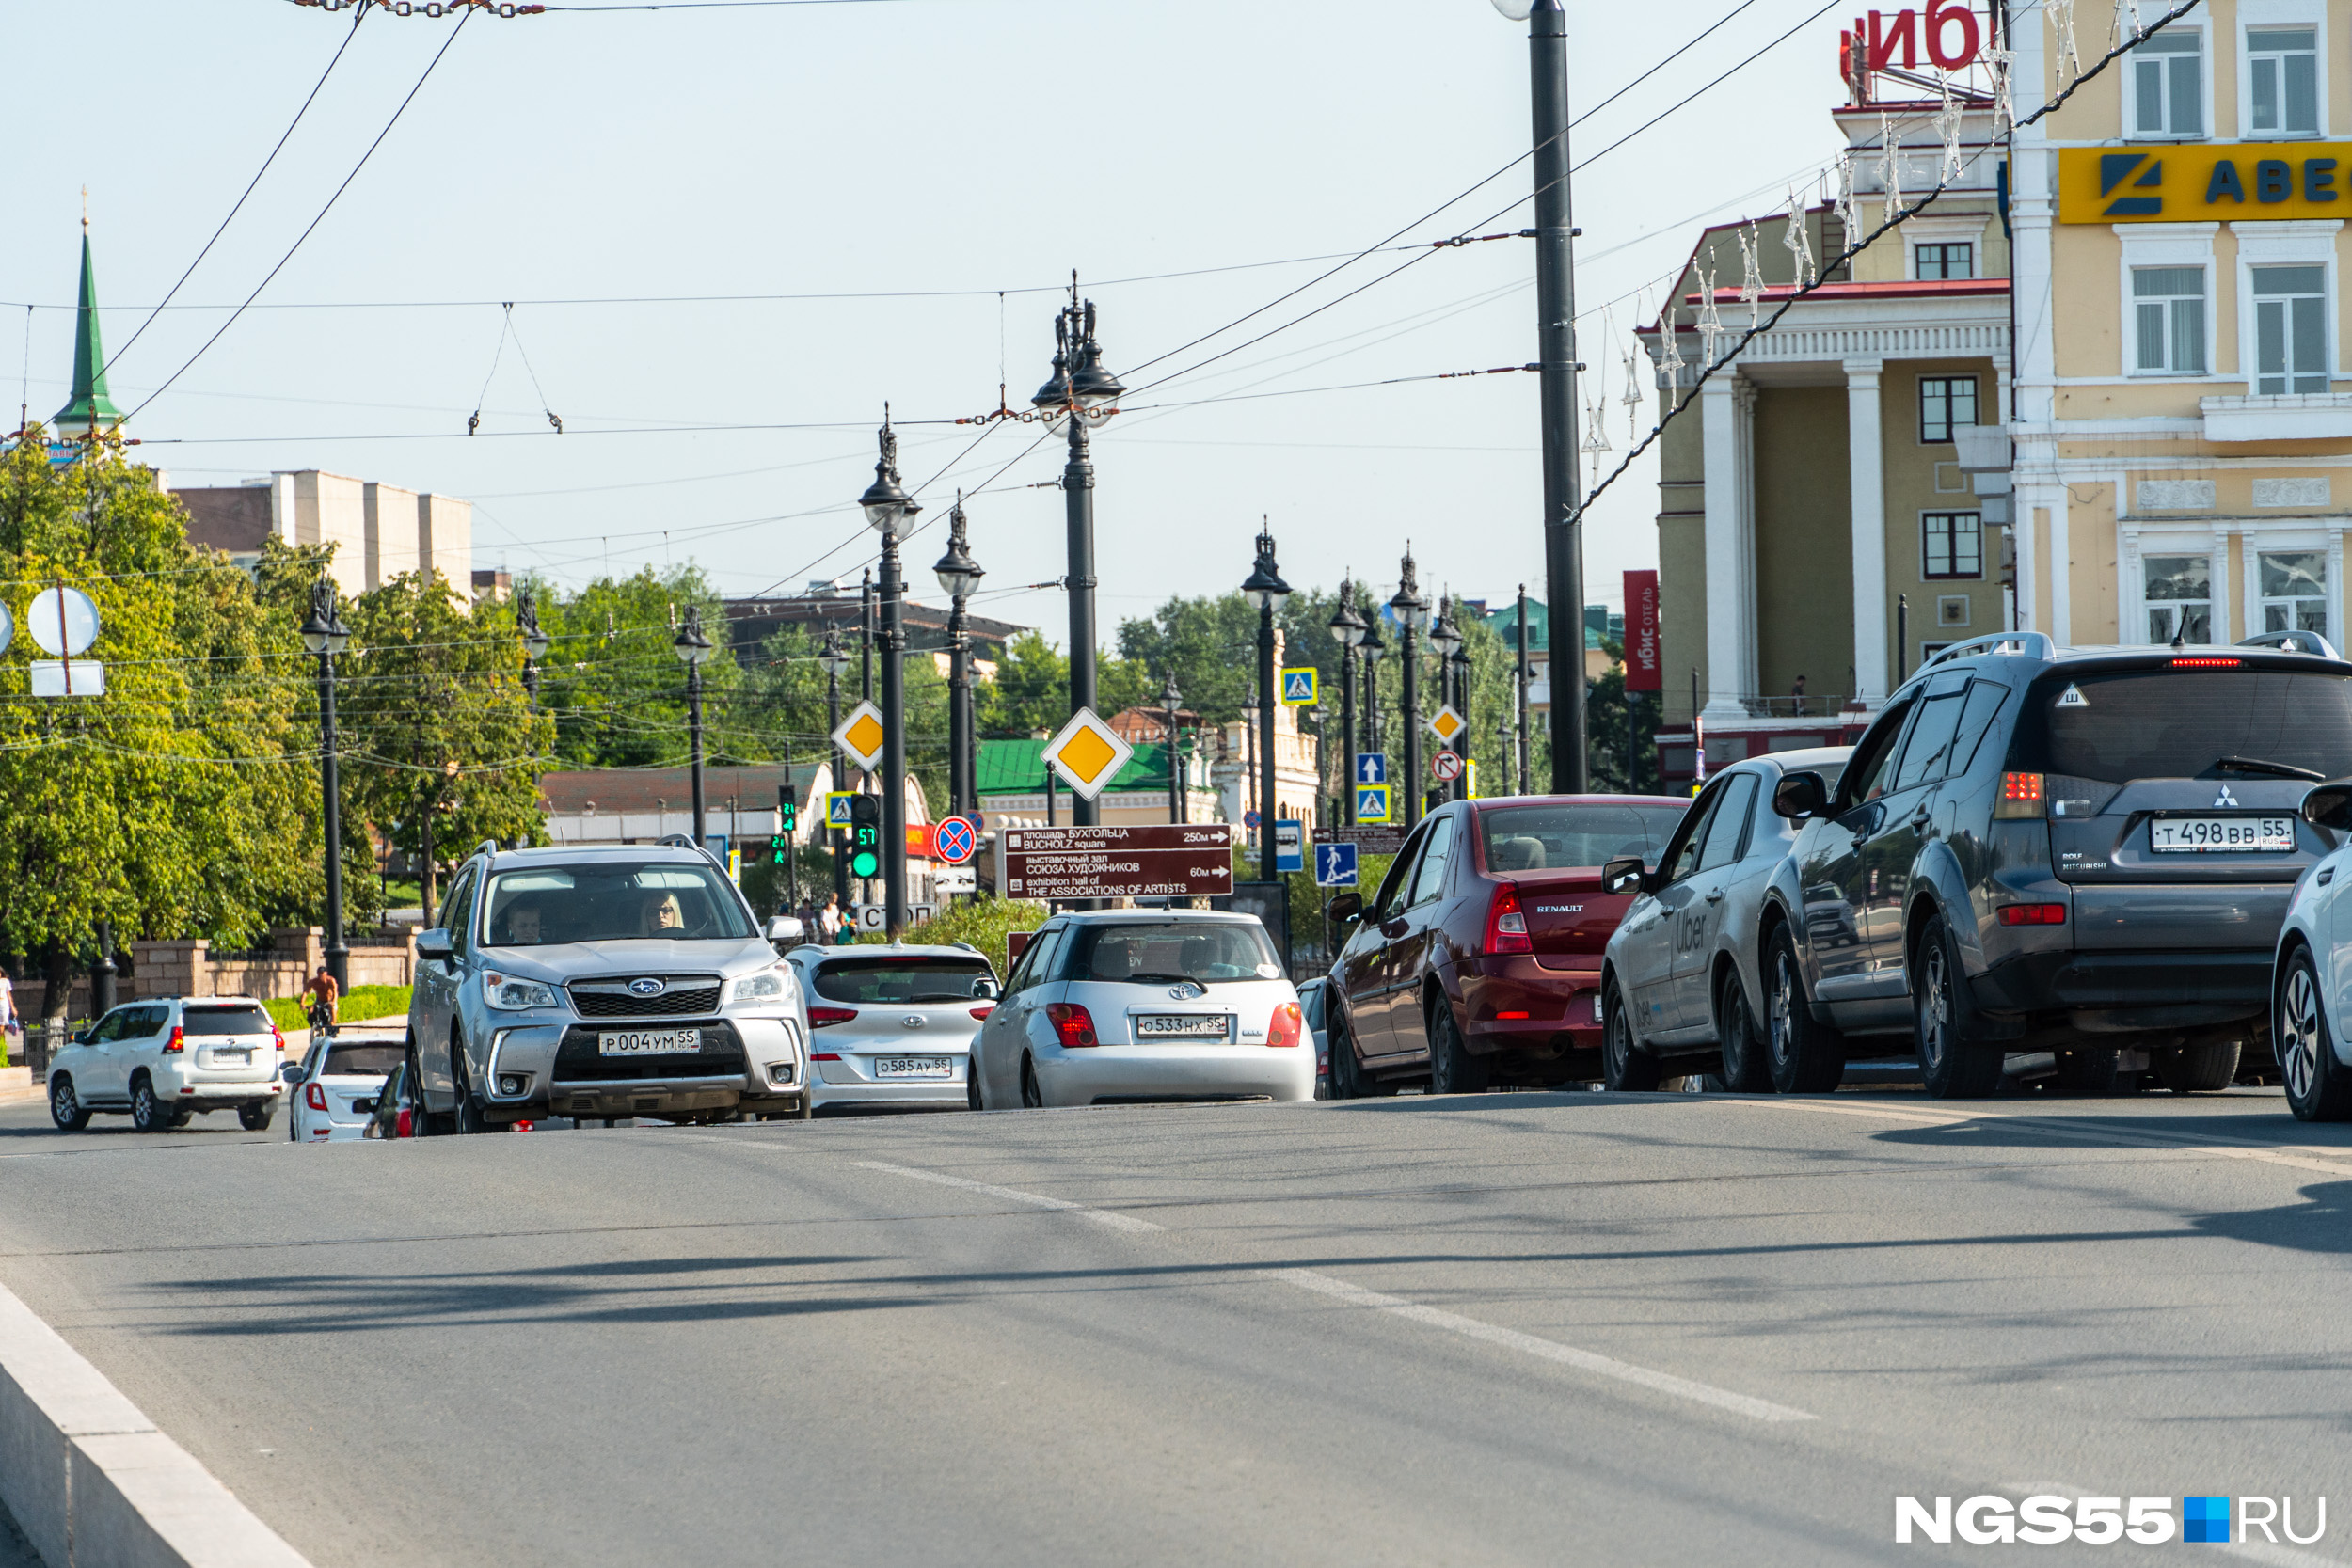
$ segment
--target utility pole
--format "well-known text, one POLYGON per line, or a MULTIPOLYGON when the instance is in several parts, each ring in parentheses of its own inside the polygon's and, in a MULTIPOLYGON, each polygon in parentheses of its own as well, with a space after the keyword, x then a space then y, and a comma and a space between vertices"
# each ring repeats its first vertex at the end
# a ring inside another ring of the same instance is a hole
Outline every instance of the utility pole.
POLYGON ((903 685, 904 637, 902 612, 904 591, 898 534, 922 509, 902 488, 896 464, 897 439, 885 408, 885 421, 879 434, 880 452, 874 483, 860 499, 868 524, 882 534, 882 706, 884 730, 882 816, 882 856, 886 937, 898 942, 907 920, 905 788, 905 722, 903 685))
POLYGON ((1167 736, 1167 752, 1169 776, 1169 805, 1171 824, 1183 824, 1185 818, 1184 784, 1179 752, 1179 720, 1181 697, 1171 663, 1162 693, 1167 736))
POLYGON ((1551 651, 1552 792, 1577 795, 1587 791, 1585 694, 1582 666, 1583 574, 1578 473, 1573 261, 1571 220, 1566 21, 1564 0, 1535 0, 1531 15, 1531 61, 1546 568, 1548 608, 1555 633, 1564 624, 1577 633, 1564 650, 1555 635, 1551 651))
POLYGON ((1517 650, 1516 682, 1517 686, 1518 794, 1532 794, 1532 756, 1530 728, 1530 693, 1532 679, 1528 622, 1528 601, 1525 583, 1518 587, 1516 633, 1517 650))
POLYGON ((1275 826, 1279 810, 1275 720, 1281 704, 1276 663, 1275 614, 1291 591, 1279 573, 1274 536, 1262 527, 1252 572, 1242 587, 1261 613, 1258 640, 1258 681, 1263 694, 1258 716, 1261 876, 1266 882, 1279 880, 1275 826))
POLYGON ((1408 547, 1403 560, 1400 588, 1388 603, 1399 625, 1401 691, 1401 767, 1391 772, 1392 812, 1400 798, 1405 805, 1405 827, 1415 825, 1422 817, 1424 784, 1421 775, 1422 752, 1420 732, 1418 651, 1415 635, 1420 617, 1428 606, 1417 594, 1415 563, 1408 547))

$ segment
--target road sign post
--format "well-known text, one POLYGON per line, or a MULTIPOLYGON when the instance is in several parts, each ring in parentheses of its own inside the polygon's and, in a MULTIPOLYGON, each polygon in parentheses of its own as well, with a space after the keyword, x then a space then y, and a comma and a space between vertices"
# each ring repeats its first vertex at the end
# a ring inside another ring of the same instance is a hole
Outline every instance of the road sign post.
POLYGON ((1315 846, 1315 881, 1319 887, 1356 887, 1359 879, 1359 846, 1351 842, 1318 842, 1315 846))
POLYGON ((1355 755, 1355 768, 1354 782, 1359 785, 1385 784, 1388 781, 1388 760, 1385 752, 1359 752, 1355 755))
POLYGON ((1288 667, 1280 672, 1281 701, 1286 706, 1314 706, 1318 701, 1318 671, 1313 667, 1288 667))
POLYGON ((1303 850, 1304 824, 1297 818, 1279 818, 1274 825, 1277 873, 1293 873, 1304 870, 1303 850))
POLYGON ((1046 902, 1152 896, 1218 896, 1232 891, 1232 849, 1237 836, 1230 824, 1004 828, 997 832, 997 884, 1003 896, 1046 902))
POLYGON ((1391 814, 1391 791, 1388 785, 1359 785, 1356 790, 1356 818, 1359 823, 1388 823, 1391 814))
POLYGON ((1462 776, 1464 767, 1463 758, 1457 753, 1451 752, 1439 752, 1432 758, 1432 771, 1439 782, 1453 782, 1462 776))

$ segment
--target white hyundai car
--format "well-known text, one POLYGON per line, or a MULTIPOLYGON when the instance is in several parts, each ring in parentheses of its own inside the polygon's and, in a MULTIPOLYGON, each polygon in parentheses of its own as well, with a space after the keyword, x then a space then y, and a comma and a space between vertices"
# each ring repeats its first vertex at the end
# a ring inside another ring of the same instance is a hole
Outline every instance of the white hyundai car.
POLYGON ((315 1038, 301 1062, 285 1069, 289 1098, 289 1139, 298 1144, 361 1140, 390 1074, 405 1060, 405 1030, 340 1030, 315 1038))
POLYGON ((993 1006, 999 985, 992 966, 977 950, 961 945, 802 945, 787 954, 806 1001, 811 1069, 807 1085, 815 1110, 850 1106, 961 1109, 967 1104, 966 1067, 971 1042, 993 1006))
POLYGON ((976 1109, 1256 1099, 1304 1101, 1314 1098, 1316 1056, 1298 999, 1260 921, 1252 915, 1173 910, 1079 911, 1050 919, 1029 942, 975 1043, 976 1109))
POLYGON ((54 1122, 60 1131, 82 1131, 94 1112, 128 1112, 137 1132, 155 1132, 184 1127, 195 1115, 233 1108, 246 1131, 261 1131, 272 1124, 281 1094, 282 1036, 260 1002, 247 997, 157 998, 118 1006, 72 1038, 52 1062, 48 1085, 54 1122))
MULTIPOLYGON (((2347 890, 2352 890, 2352 839, 2306 870, 2296 886, 2274 954, 2272 1042, 2292 1113, 2300 1120, 2352 1120, 2352 1040, 2344 1000, 2352 974, 2352 907, 2342 904, 2347 890)), ((2352 780, 2336 780, 2312 787, 2300 807, 2304 819, 2335 836, 2352 831, 2352 780)))

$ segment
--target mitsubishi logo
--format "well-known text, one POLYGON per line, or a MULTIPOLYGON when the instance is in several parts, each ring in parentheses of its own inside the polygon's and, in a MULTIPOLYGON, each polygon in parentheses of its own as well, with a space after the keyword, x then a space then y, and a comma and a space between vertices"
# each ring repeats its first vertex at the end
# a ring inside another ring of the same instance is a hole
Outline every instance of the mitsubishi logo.
POLYGON ((642 977, 628 981, 626 988, 630 994, 641 997, 652 997, 661 995, 667 989, 666 982, 659 977, 642 977))
POLYGON ((2240 803, 2231 792, 2225 782, 2220 786, 2218 795, 2214 804, 2216 808, 2238 806, 2240 803))

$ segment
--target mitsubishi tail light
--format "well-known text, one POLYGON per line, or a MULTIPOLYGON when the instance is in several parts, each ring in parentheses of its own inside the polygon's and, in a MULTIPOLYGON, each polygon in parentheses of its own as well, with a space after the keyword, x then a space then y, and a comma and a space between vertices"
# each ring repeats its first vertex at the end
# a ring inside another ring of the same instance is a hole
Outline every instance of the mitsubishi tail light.
POLYGON ((1295 1047, 1301 1043, 1303 1029, 1303 1017, 1301 1009, 1296 1002, 1284 1002, 1275 1008, 1269 1022, 1266 1041, 1267 1047, 1295 1047))
POLYGON ((1516 884, 1506 881, 1497 884, 1487 914, 1483 949, 1488 955, 1531 954, 1533 950, 1524 912, 1516 884))
POLYGON ((1089 1012, 1082 1004, 1050 1004, 1046 1009, 1049 1021, 1055 1030, 1059 1042, 1065 1049, 1098 1047, 1099 1041, 1089 1012))
POLYGON ((2045 814, 2045 777, 2042 772, 2003 772, 1994 812, 1995 819, 2041 819, 2045 814))

